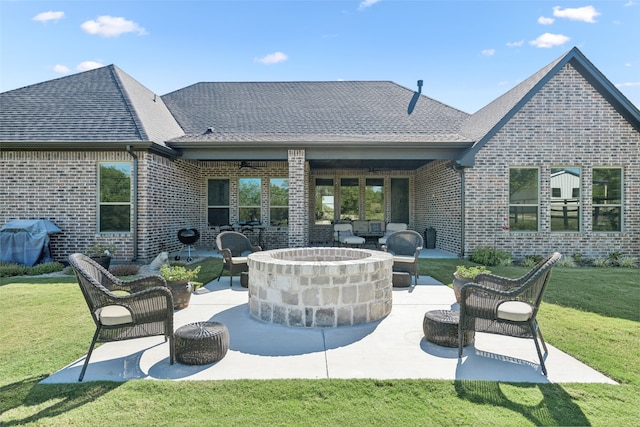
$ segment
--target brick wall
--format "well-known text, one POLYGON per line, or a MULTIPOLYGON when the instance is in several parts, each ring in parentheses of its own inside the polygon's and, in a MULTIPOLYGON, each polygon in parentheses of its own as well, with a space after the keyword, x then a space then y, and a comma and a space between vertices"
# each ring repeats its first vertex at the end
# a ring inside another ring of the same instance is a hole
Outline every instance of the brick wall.
POLYGON ((532 254, 542 255, 557 250, 567 255, 579 252, 588 257, 601 257, 618 250, 625 256, 640 257, 640 135, 571 65, 567 65, 546 84, 477 154, 475 166, 466 170, 466 207, 465 211, 466 233, 466 253, 479 246, 494 246, 512 253, 515 259, 532 254), (531 233, 507 232, 502 230, 503 217, 508 216, 509 189, 508 185, 509 167, 539 167, 540 181, 540 231, 531 233), (591 223, 592 219, 591 204, 592 190, 591 181, 593 168, 600 166, 622 167, 624 176, 624 224, 622 233, 593 233, 591 223), (550 232, 550 171, 551 167, 581 167, 582 202, 581 232, 550 232))
POLYGON ((427 227, 434 227, 436 231, 436 248, 460 255, 461 249, 461 197, 460 174, 451 168, 451 161, 447 160, 432 161, 418 170, 416 174, 415 208, 416 216, 416 230, 423 234, 427 227))

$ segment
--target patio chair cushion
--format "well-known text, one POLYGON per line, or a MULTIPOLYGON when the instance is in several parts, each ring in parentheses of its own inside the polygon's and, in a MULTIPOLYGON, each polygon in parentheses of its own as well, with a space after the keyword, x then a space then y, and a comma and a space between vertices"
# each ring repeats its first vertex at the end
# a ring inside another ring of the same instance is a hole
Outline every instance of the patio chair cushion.
POLYGON ((525 302, 519 301, 507 301, 500 304, 497 308, 497 318, 500 319, 513 321, 520 322, 526 321, 532 316, 533 312, 532 306, 525 302))
POLYGON ((235 265, 238 264, 247 264, 248 258, 247 260, 247 256, 242 256, 238 257, 232 257, 231 259, 231 263, 235 265))
POLYGON ((393 257, 393 261, 399 263, 414 263, 415 261, 415 256, 410 256, 394 255, 393 257))
POLYGON ((120 325, 130 323, 133 321, 131 312, 127 308, 123 306, 117 305, 108 305, 100 309, 98 316, 102 325, 109 326, 120 325))
POLYGON ((340 239, 341 243, 346 244, 362 245, 365 241, 365 238, 357 236, 341 236, 340 239))

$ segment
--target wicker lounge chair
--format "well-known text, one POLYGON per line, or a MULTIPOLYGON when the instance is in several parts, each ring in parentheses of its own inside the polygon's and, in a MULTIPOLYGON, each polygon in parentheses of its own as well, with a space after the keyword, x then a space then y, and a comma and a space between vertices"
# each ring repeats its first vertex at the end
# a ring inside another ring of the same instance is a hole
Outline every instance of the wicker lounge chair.
POLYGON ((248 237, 241 233, 232 231, 226 231, 218 234, 216 238, 216 245, 224 260, 223 267, 217 279, 219 280, 224 270, 229 271, 230 281, 230 286, 232 286, 233 275, 248 271, 247 256, 252 253, 263 250, 260 246, 252 245, 248 237))
POLYGON ((163 336, 170 342, 170 363, 174 364, 173 319, 173 297, 162 276, 153 275, 129 281, 123 281, 114 276, 97 263, 85 255, 77 253, 69 256, 69 261, 72 266, 96 327, 95 332, 78 380, 82 381, 96 342, 118 341, 151 336, 163 336), (123 291, 124 295, 117 295, 117 291, 123 291))
POLYGON ((536 318, 550 275, 553 265, 561 259, 561 253, 554 252, 525 275, 518 279, 510 279, 490 274, 478 274, 474 280, 462 286, 460 292, 459 351, 459 358, 463 352, 463 344, 462 339, 465 331, 471 330, 523 338, 530 338, 534 340, 540 363, 542 374, 547 375, 544 359, 548 351, 536 318), (545 353, 544 358, 541 351, 540 342, 545 353))
POLYGON ((410 273, 414 276, 414 284, 417 285, 418 273, 418 265, 419 254, 423 246, 423 239, 420 233, 410 230, 401 230, 393 233, 387 236, 386 242, 382 247, 383 250, 393 255, 393 271, 402 271, 410 273))

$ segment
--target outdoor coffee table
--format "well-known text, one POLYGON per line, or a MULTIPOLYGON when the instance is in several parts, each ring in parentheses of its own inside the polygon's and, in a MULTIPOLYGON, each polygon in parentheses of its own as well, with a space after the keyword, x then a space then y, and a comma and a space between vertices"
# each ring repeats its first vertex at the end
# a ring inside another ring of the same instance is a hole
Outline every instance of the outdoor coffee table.
POLYGON ((195 365, 207 364, 216 362, 224 358, 228 350, 230 341, 228 329, 223 323, 215 322, 198 322, 185 325, 177 329, 174 334, 175 342, 175 356, 177 361, 184 364, 195 365))
MULTIPOLYGON (((433 310, 425 313, 423 324, 424 335, 427 340, 438 345, 450 347, 458 347, 458 339, 459 313, 449 310, 433 310)), ((475 330, 465 331, 463 346, 469 345, 473 341, 475 334, 475 330)))

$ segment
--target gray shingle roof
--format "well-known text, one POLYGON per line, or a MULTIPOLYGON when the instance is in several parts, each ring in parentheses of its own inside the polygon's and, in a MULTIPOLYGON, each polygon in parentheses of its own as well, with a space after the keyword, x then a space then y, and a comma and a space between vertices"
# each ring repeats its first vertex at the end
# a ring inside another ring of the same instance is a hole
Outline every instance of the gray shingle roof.
POLYGON ((25 87, 0 94, 0 141, 24 142, 122 142, 151 141, 164 145, 165 140, 181 135, 182 131, 160 99, 150 91, 114 65, 105 67, 25 87))
POLYGON ((468 114, 422 95, 412 114, 407 114, 407 108, 414 92, 388 81, 338 81, 333 82, 262 82, 198 83, 163 96, 164 101, 184 130, 186 135, 171 142, 270 141, 333 141, 337 140, 420 141, 469 141, 457 132, 468 114), (212 132, 206 133, 208 128, 213 128, 212 132))

